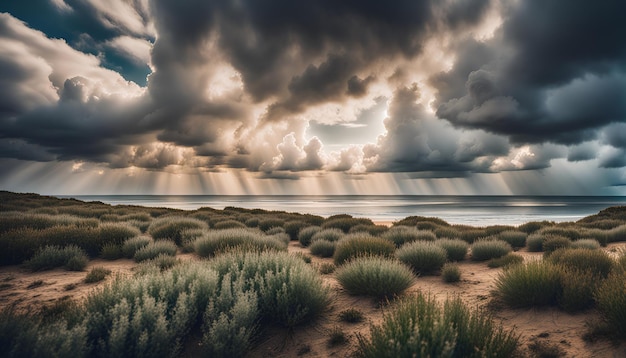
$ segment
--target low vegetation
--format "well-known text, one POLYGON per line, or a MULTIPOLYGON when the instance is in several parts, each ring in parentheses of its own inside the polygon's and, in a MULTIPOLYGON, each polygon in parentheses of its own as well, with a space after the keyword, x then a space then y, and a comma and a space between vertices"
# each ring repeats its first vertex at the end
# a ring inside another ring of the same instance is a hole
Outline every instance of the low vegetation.
POLYGON ((399 260, 412 268, 415 273, 422 275, 426 275, 435 273, 441 270, 447 259, 447 251, 440 246, 428 241, 414 241, 416 242, 407 243, 397 250, 396 255, 399 260))
POLYGON ((36 271, 47 270, 59 267, 63 267, 68 270, 73 271, 83 271, 88 262, 88 257, 84 251, 78 247, 73 245, 65 247, 53 246, 47 246, 41 249, 30 259, 24 262, 24 267, 32 271, 36 271))
POLYGON ((391 257, 394 255, 396 248, 394 244, 387 240, 382 238, 374 237, 368 234, 357 233, 349 235, 337 243, 333 257, 335 264, 340 265, 351 259, 361 256, 376 256, 391 257))
POLYGON ((413 282, 414 276, 409 268, 402 263, 382 257, 373 256, 371 257, 359 257, 347 263, 336 272, 337 279, 343 288, 353 295, 366 295, 378 298, 386 298, 398 295, 405 291, 413 282))

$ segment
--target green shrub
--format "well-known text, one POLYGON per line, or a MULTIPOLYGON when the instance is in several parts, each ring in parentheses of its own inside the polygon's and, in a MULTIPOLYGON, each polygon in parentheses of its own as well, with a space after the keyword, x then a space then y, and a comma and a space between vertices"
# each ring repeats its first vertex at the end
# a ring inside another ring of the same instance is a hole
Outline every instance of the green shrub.
POLYGON ((571 245, 571 241, 569 238, 561 236, 547 236, 542 245, 545 257, 547 257, 555 251, 559 249, 566 248, 571 245))
POLYGON ((167 240, 157 240, 139 249, 135 252, 134 259, 137 262, 141 262, 147 260, 153 259, 162 254, 171 256, 175 256, 177 251, 177 247, 175 243, 171 241, 167 240))
MULTIPOLYGON (((580 237, 588 238, 596 240, 601 246, 605 247, 611 240, 611 233, 612 232, 603 230, 597 229, 586 229, 582 231, 580 237)), ((579 240, 581 239, 577 239, 577 241, 579 240)))
POLYGON ((537 234, 532 234, 527 237, 526 244, 527 248, 529 252, 539 252, 543 251, 543 244, 545 240, 545 237, 541 235, 537 234))
POLYGON ((277 227, 282 227, 285 223, 285 221, 281 219, 275 218, 267 218, 260 220, 258 226, 262 231, 267 231, 272 228, 277 227))
POLYGON ((153 242, 152 238, 148 236, 136 236, 125 241, 122 246, 122 253, 124 257, 129 258, 133 258, 137 250, 142 248, 153 242))
POLYGON ((350 294, 357 295, 367 295, 379 298, 391 297, 400 294, 410 286, 414 280, 414 276, 409 268, 400 262, 376 256, 370 257, 360 257, 352 260, 339 269, 336 273, 336 277, 338 281, 350 294))
POLYGON ((284 224, 284 228, 285 232, 289 235, 291 241, 299 240, 298 239, 298 237, 300 230, 308 226, 309 226, 309 224, 305 222, 301 221, 289 221, 284 224))
POLYGON ((572 248, 582 248, 589 249, 593 250, 600 249, 601 245, 600 244, 597 240, 593 239, 580 239, 575 241, 569 246, 572 248))
POLYGON ((336 269, 336 267, 334 264, 325 262, 320 264, 319 265, 318 269, 320 273, 324 275, 334 273, 336 269))
POLYGON ((370 338, 359 337, 359 356, 381 358, 396 357, 509 357, 515 353, 518 345, 518 338, 510 331, 505 331, 494 323, 490 316, 481 311, 468 309, 459 298, 447 299, 443 305, 437 303, 434 297, 425 297, 422 293, 416 296, 402 300, 391 313, 385 316, 383 322, 379 325, 372 325, 370 338))
POLYGON ((436 241, 435 240, 435 244, 441 247, 446 251, 448 261, 462 261, 465 257, 469 248, 469 244, 464 241, 460 239, 440 239, 436 241))
POLYGON ((339 229, 335 228, 330 228, 328 229, 323 229, 316 233, 311 237, 310 244, 311 244, 318 240, 323 240, 331 242, 335 242, 338 241, 345 236, 344 232, 339 229))
MULTIPOLYGON (((154 268, 159 270, 157 271, 162 271, 167 270, 177 265, 180 261, 175 256, 171 256, 166 254, 160 254, 154 258, 143 261, 139 265, 142 266, 137 268, 137 272, 141 274, 141 273, 152 272, 154 268)), ((155 272, 158 270, 154 270, 155 272)))
POLYGON ((241 222, 236 220, 230 219, 231 220, 226 220, 215 223, 212 227, 213 229, 218 230, 226 229, 239 228, 246 228, 245 224, 241 222))
POLYGON ((365 232, 370 234, 371 235, 375 236, 379 236, 388 231, 389 229, 387 226, 383 225, 375 225, 357 224, 359 225, 352 226, 349 231, 349 233, 354 233, 365 232))
POLYGON ((546 236, 559 236, 568 238, 571 240, 576 240, 582 238, 582 229, 578 227, 568 226, 572 224, 560 224, 556 226, 545 227, 538 231, 539 234, 546 236))
POLYGON ((286 243, 282 240, 265 235, 259 232, 248 229, 224 229, 226 230, 209 231, 207 235, 196 240, 193 245, 196 253, 202 257, 211 257, 219 253, 238 248, 243 248, 254 251, 259 250, 270 250, 285 251, 287 247, 286 243))
POLYGON ((425 241, 416 241, 403 245, 396 253, 396 257, 402 262, 408 265, 418 274, 431 274, 440 270, 446 261, 447 253, 445 249, 431 242, 425 241))
POLYGON ((24 267, 32 271, 38 271, 51 269, 63 266, 67 269, 73 271, 82 271, 88 263, 88 257, 83 250, 76 246, 71 245, 66 247, 51 246, 47 246, 41 249, 30 259, 24 262, 24 267))
POLYGON ((330 217, 323 222, 321 226, 324 229, 333 228, 341 229, 344 233, 348 233, 353 226, 360 225, 374 225, 370 219, 362 218, 356 218, 348 217, 336 216, 334 217, 330 217))
POLYGON ((86 276, 85 279, 85 283, 92 283, 99 282, 103 280, 110 274, 111 274, 111 270, 107 269, 101 266, 97 266, 92 268, 86 276))
POLYGON ((325 240, 315 240, 310 246, 310 251, 312 255, 324 258, 331 257, 334 255, 336 244, 337 243, 325 240))
POLYGON ((518 226, 518 230, 519 230, 528 234, 532 234, 541 229, 545 227, 554 225, 554 223, 552 222, 544 221, 540 222, 532 221, 534 222, 529 222, 518 226))
POLYGON ((155 240, 162 239, 172 240, 177 245, 182 245, 182 231, 190 229, 208 229, 207 223, 201 220, 189 217, 171 216, 156 219, 149 225, 148 232, 155 240))
POLYGON ((610 274, 609 277, 600 284, 594 295, 597 306, 605 322, 608 326, 608 330, 623 338, 626 336, 626 285, 623 283, 626 282, 626 273, 622 271, 610 274))
POLYGON ((363 313, 359 310, 354 308, 350 308, 344 310, 339 313, 339 319, 344 322, 351 323, 357 323, 363 321, 364 317, 363 313))
POLYGON ((460 238, 470 244, 471 244, 480 239, 485 238, 488 236, 485 230, 472 228, 474 229, 469 229, 461 231, 460 236, 460 238))
POLYGON ((488 261, 488 267, 492 268, 507 267, 507 266, 520 264, 525 260, 522 256, 511 253, 510 253, 501 257, 492 259, 488 261))
POLYGON ((461 276, 461 272, 459 267, 458 264, 454 263, 447 263, 443 265, 441 273, 443 278, 444 282, 448 283, 452 283, 460 281, 461 276))
POLYGON ((450 224, 440 218, 434 217, 413 216, 409 216, 395 223, 394 222, 394 226, 416 226, 421 223, 431 223, 439 226, 446 227, 450 226, 450 224))
POLYGON ((435 234, 430 231, 426 231, 420 230, 414 227, 402 226, 395 226, 390 229, 385 233, 380 237, 382 237, 394 243, 398 247, 402 246, 403 244, 420 240, 429 241, 434 241, 436 238, 435 234))
POLYGON ((19 264, 33 256, 40 247, 42 240, 40 241, 41 231, 29 228, 19 228, 6 232, 0 233, 0 265, 12 265, 19 264))
POLYGON ((502 257, 512 251, 511 245, 503 241, 497 240, 492 240, 485 239, 481 240, 478 240, 471 245, 471 254, 472 260, 477 261, 485 261, 490 259, 502 257))
POLYGON ((591 271, 581 270, 574 268, 565 266, 561 266, 560 277, 560 283, 561 289, 557 298, 559 307, 569 312, 577 312, 591 307, 594 302, 593 295, 599 282, 601 281, 600 277, 591 271))
POLYGON ((441 227, 434 230, 434 234, 439 238, 446 238, 451 239, 460 238, 462 233, 458 230, 452 227, 441 227))
POLYGON ((333 259, 336 265, 340 265, 353 258, 360 256, 375 255, 388 257, 392 257, 395 252, 395 245, 386 239, 374 237, 364 234, 350 234, 337 243, 333 257, 333 259))
POLYGON ((133 226, 126 223, 104 223, 99 226, 99 236, 101 243, 100 245, 103 246, 109 244, 120 245, 124 243, 127 239, 140 235, 141 233, 139 229, 133 226))
POLYGON ((556 264, 560 264, 570 268, 582 271, 589 271, 595 275, 606 278, 613 267, 614 263, 613 259, 605 252, 601 250, 581 249, 559 249, 551 254, 548 260, 556 264))
POLYGON ((300 230, 300 231, 298 235, 298 241, 299 241, 301 245, 305 247, 310 245, 312 237, 318 232, 322 229, 318 226, 310 226, 300 230))
POLYGON ((528 235, 524 232, 520 231, 504 231, 497 234, 498 239, 506 242, 510 244, 514 248, 520 248, 526 246, 526 240, 528 235))
POLYGON ((259 294, 259 311, 263 319, 290 327, 311 320, 322 312, 328 303, 329 291, 327 287, 323 285, 322 279, 312 267, 299 258, 284 252, 255 252, 233 251, 213 258, 210 265, 223 277, 230 272, 229 279, 233 282, 240 282, 259 294))
POLYGON ((286 239, 286 243, 288 244, 290 240, 289 236, 285 232, 284 228, 282 227, 273 227, 264 232, 266 235, 270 235, 271 236, 279 234, 285 234, 287 238, 286 239))
POLYGON ((258 217, 253 217, 246 219, 244 223, 248 227, 254 228, 252 227, 258 227, 260 220, 258 217))
POLYGON ((513 265, 508 267, 500 273, 495 282, 496 290, 496 295, 502 299, 508 305, 514 307, 530 307, 537 306, 556 305, 559 294, 561 289, 560 284, 560 267, 549 262, 539 261, 532 261, 522 265, 513 265))
POLYGON ((626 241, 626 224, 619 226, 612 229, 608 231, 608 240, 611 242, 621 242, 626 241))
POLYGON ((116 260, 122 257, 122 251, 121 246, 116 244, 110 243, 106 244, 105 243, 102 247, 100 256, 104 259, 107 260, 116 260))

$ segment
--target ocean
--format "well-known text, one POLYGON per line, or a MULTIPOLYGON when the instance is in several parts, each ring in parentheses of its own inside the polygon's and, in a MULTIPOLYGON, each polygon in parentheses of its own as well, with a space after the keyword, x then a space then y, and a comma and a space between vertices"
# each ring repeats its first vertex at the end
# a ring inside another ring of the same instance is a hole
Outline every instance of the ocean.
POLYGON ((84 195, 58 197, 70 197, 85 201, 98 201, 114 205, 133 205, 174 208, 190 210, 206 207, 221 209, 228 206, 252 209, 278 210, 282 211, 314 214, 326 217, 338 214, 348 214, 358 217, 366 217, 378 222, 392 222, 410 216, 438 217, 454 224, 465 224, 477 226, 500 224, 517 225, 527 222, 545 220, 559 222, 577 220, 611 206, 626 205, 626 197, 554 196, 378 196, 234 196, 199 195, 84 195))

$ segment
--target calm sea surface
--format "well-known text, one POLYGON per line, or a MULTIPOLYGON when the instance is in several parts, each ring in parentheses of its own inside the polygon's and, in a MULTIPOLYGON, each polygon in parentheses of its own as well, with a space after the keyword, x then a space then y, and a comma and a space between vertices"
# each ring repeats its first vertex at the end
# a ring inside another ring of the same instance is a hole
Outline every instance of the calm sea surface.
POLYGON ((134 205, 175 208, 189 210, 205 207, 221 209, 227 206, 306 213, 324 216, 339 214, 350 214, 356 217, 366 217, 376 221, 393 221, 414 215, 439 217, 451 223, 477 225, 505 224, 514 225, 536 220, 565 221, 574 221, 611 206, 626 205, 626 197, 593 197, 521 196, 225 196, 203 195, 96 195, 92 196, 70 196, 77 199, 87 201, 98 201, 115 205, 134 205))

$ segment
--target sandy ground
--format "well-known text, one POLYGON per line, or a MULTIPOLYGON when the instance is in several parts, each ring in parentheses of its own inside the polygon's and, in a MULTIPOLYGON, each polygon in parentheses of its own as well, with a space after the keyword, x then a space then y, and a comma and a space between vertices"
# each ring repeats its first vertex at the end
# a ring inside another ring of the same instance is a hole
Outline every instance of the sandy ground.
MULTIPOLYGON (((259 337, 256 347, 250 352, 250 357, 350 357, 358 345, 357 335, 368 336, 370 324, 380 323, 388 307, 380 305, 371 298, 347 295, 331 274, 323 276, 325 281, 332 289, 332 299, 325 313, 314 322, 291 331, 279 328, 270 328, 259 337), (360 309, 366 319, 356 325, 339 321, 339 313, 350 308, 360 309), (334 331, 343 331, 348 342, 331 345, 328 339, 334 331)), ((587 322, 599 318, 594 310, 576 314, 569 314, 552 308, 515 310, 500 308, 490 311, 496 320, 520 335, 524 353, 529 357, 536 356, 528 349, 529 343, 538 342, 559 347, 565 357, 626 357, 626 344, 616 345, 603 339, 590 343, 583 340, 587 322)), ((71 272, 60 269, 34 273, 24 270, 18 266, 0 267, 0 308, 13 305, 19 308, 34 308, 52 304, 58 300, 70 298, 80 300, 102 284, 85 284, 84 279, 88 271, 95 266, 105 266, 115 274, 130 275, 135 264, 132 260, 123 259, 114 261, 92 260, 85 272, 71 272)), ((502 269, 489 269, 485 263, 465 261, 459 264, 462 271, 462 281, 455 284, 445 284, 439 276, 426 276, 417 278, 407 294, 421 291, 442 299, 458 295, 471 307, 484 308, 490 305, 495 279, 502 269)), ((308 253, 308 249, 301 247, 298 242, 291 242, 288 251, 308 253)), ((527 259, 540 258, 541 253, 518 252, 527 259)), ((312 265, 316 266, 333 260, 313 257, 312 265)), ((626 243, 609 245, 608 251, 618 246, 626 247, 626 243)), ((196 259, 193 255, 178 255, 182 259, 196 259)), ((184 356, 194 356, 190 351, 184 356)))

